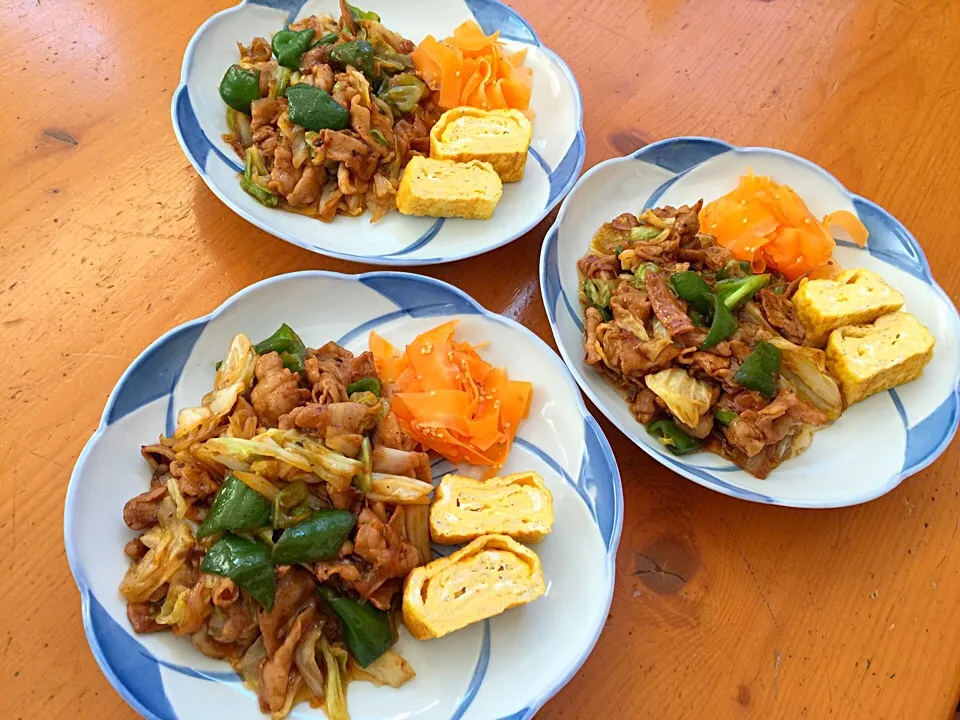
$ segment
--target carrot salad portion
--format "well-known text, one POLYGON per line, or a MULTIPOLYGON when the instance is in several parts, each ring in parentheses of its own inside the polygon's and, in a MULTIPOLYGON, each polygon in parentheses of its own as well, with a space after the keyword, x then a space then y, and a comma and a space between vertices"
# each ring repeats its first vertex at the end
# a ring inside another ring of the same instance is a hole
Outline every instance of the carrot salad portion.
POLYGON ((444 109, 467 106, 483 109, 514 109, 522 111, 530 117, 533 113, 529 108, 532 89, 532 70, 522 66, 526 56, 526 48, 510 54, 499 40, 499 30, 487 36, 475 21, 469 20, 457 27, 452 36, 440 41, 429 34, 411 55, 419 75, 436 94, 438 105, 444 109))
POLYGON ((507 458, 520 422, 528 415, 532 392, 532 383, 509 379, 506 369, 495 367, 481 358, 475 347, 454 338, 456 320, 438 326, 418 336, 401 351, 375 332, 370 333, 369 344, 379 376, 391 394, 391 408, 398 418, 403 431, 416 440, 426 449, 432 450, 454 463, 468 463, 488 468, 487 476, 493 476, 507 458))
POLYGON ((780 272, 791 281, 825 265, 831 260, 835 243, 831 231, 831 227, 841 227, 861 247, 865 246, 868 232, 857 216, 844 210, 832 212, 821 220, 816 217, 793 189, 766 176, 756 176, 751 172, 739 178, 739 184, 734 190, 704 206, 699 217, 702 230, 714 236, 719 244, 731 251, 736 259, 750 262, 754 273, 761 273, 768 268, 780 272))

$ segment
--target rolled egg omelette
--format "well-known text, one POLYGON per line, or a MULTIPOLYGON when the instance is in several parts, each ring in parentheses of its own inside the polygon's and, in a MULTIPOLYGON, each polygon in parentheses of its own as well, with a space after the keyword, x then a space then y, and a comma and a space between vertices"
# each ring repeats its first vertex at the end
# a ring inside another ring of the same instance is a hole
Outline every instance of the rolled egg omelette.
POLYGON ((534 472, 525 472, 482 480, 453 474, 444 476, 437 487, 434 501, 430 508, 429 521, 431 540, 444 545, 465 543, 487 534, 503 534, 521 542, 532 543, 538 542, 551 532, 554 519, 552 494, 539 474, 534 472))
POLYGON ((498 615, 508 609, 528 603, 544 594, 545 585, 541 562, 534 552, 505 535, 487 535, 477 539, 445 558, 439 558, 412 571, 406 578, 402 606, 403 621, 412 636, 420 640, 440 637, 473 623, 498 615))
POLYGON ((444 113, 430 131, 431 157, 435 159, 463 162, 474 160, 490 163, 504 183, 516 182, 522 179, 529 147, 532 139, 532 124, 522 113, 513 109, 499 109, 487 110, 470 107, 456 107, 444 113))

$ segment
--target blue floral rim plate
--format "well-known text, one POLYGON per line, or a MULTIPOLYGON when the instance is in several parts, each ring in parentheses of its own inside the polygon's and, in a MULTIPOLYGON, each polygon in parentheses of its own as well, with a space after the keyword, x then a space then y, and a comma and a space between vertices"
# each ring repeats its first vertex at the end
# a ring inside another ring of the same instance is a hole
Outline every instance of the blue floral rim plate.
POLYGON ((656 142, 627 157, 608 160, 587 171, 567 197, 541 249, 540 276, 544 304, 559 350, 583 391, 628 438, 663 465, 704 486, 741 499, 778 505, 818 508, 844 506, 865 502, 887 493, 907 477, 925 468, 943 452, 957 431, 960 370, 960 317, 954 304, 935 281, 919 243, 899 221, 878 205, 848 191, 829 173, 806 159, 776 149, 737 147, 711 138, 683 137, 656 142), (834 255, 845 268, 862 267, 876 271, 905 296, 905 308, 929 328, 937 341, 933 359, 920 379, 851 406, 836 423, 817 433, 809 450, 775 469, 766 480, 758 480, 718 456, 707 453, 679 457, 671 455, 632 417, 622 397, 583 361, 583 324, 578 298, 577 259, 585 253, 596 228, 624 211, 637 212, 648 207, 710 201, 735 187, 739 176, 751 168, 759 175, 769 175, 795 189, 818 217, 839 209, 855 212, 870 232, 866 249, 840 238, 834 255))
MULTIPOLYGON (((490 342, 482 352, 495 365, 506 366, 511 377, 534 381, 530 416, 522 423, 504 472, 539 471, 554 495, 556 521, 552 535, 532 547, 543 562, 547 593, 533 603, 436 640, 417 642, 403 630, 396 649, 415 669, 418 677, 397 690, 356 682, 348 687, 348 707, 354 720, 370 718, 476 720, 529 718, 571 678, 589 655, 605 623, 614 587, 615 557, 622 525, 623 503, 619 472, 612 451, 559 357, 533 333, 512 321, 487 311, 463 292, 441 281, 415 275, 387 272, 352 275, 310 271, 272 277, 237 293, 211 314, 177 327, 156 340, 126 370, 109 397, 98 429, 83 449, 71 476, 63 518, 67 558, 81 594, 84 627, 95 658, 114 687, 134 709, 151 720, 205 720, 211 716, 260 718, 255 694, 245 689, 227 664, 203 657, 188 640, 166 634, 134 635, 118 587, 127 565, 122 546, 135 536, 121 520, 124 502, 149 487, 149 468, 139 454, 139 446, 173 431, 177 409, 193 405, 212 385, 215 365, 237 331, 256 339, 269 336, 282 321, 294 327, 309 345, 318 346, 332 339, 356 352, 364 350, 372 328, 398 346, 447 319, 458 319, 458 336, 473 343, 490 342)), ((321 711, 298 705, 292 717, 323 717, 321 711)), ((452 468, 443 460, 433 467, 436 479, 452 468)))
POLYGON ((443 263, 475 256, 509 243, 532 229, 555 207, 574 184, 585 158, 582 99, 575 77, 563 60, 543 45, 531 26, 516 12, 497 0, 366 0, 364 8, 380 13, 386 26, 417 42, 428 34, 447 38, 460 23, 473 18, 487 34, 497 30, 508 48, 527 48, 526 64, 534 73, 531 107, 536 114, 525 176, 519 183, 507 183, 493 217, 485 221, 408 217, 392 211, 375 224, 368 217, 338 217, 331 223, 280 210, 263 207, 239 187, 236 174, 243 169, 234 151, 220 138, 226 130, 225 107, 216 90, 224 71, 237 60, 236 42, 247 42, 256 35, 267 37, 297 18, 325 12, 338 16, 337 0, 247 0, 208 19, 191 38, 184 56, 181 81, 173 97, 171 109, 173 127, 183 151, 208 187, 234 212, 261 229, 298 246, 331 257, 378 265, 413 266, 443 263))

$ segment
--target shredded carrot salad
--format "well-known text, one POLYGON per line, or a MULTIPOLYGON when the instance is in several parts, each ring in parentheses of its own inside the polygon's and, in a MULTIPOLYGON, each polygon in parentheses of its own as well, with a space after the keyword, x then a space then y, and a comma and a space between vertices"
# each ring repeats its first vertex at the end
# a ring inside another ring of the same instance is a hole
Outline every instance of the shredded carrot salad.
POLYGON ((391 409, 396 414, 402 429, 425 448, 432 450, 454 463, 467 463, 489 467, 488 476, 495 475, 507 458, 521 420, 529 414, 532 384, 509 379, 505 369, 494 367, 482 359, 473 346, 453 339, 457 321, 451 321, 419 335, 402 352, 372 330, 368 339, 379 377, 386 385, 391 385, 391 409))
POLYGON ((532 88, 532 70, 522 66, 526 56, 526 49, 509 54, 499 41, 499 30, 487 37, 475 21, 469 20, 457 27, 452 36, 440 41, 428 34, 411 56, 421 78, 436 93, 439 106, 445 109, 461 106, 469 106, 484 109, 517 109, 532 117, 532 112, 529 107, 532 88))
POLYGON ((786 185, 779 184, 767 176, 755 176, 752 171, 741 177, 737 188, 705 206, 700 213, 701 231, 715 236, 719 244, 729 249, 737 259, 751 262, 754 273, 760 273, 767 267, 777 270, 791 280, 820 268, 831 260, 835 243, 831 231, 833 226, 842 227, 861 248, 867 243, 868 231, 856 215, 847 211, 834 211, 819 221, 795 191, 786 185))

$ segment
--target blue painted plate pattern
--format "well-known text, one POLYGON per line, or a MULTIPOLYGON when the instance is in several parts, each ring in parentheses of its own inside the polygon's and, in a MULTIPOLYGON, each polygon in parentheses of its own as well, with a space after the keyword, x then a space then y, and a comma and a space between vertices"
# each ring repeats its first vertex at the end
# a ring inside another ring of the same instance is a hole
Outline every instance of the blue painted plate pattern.
MULTIPOLYGON (((397 649, 418 672, 416 679, 397 690, 353 682, 347 700, 354 719, 419 717, 451 719, 529 718, 568 681, 589 655, 606 620, 614 584, 614 561, 622 523, 622 498, 618 468, 606 439, 587 410, 563 363, 541 340, 520 325, 489 312, 456 288, 431 278, 399 273, 376 273, 354 276, 312 271, 274 277, 243 290, 211 314, 171 330, 146 349, 125 372, 108 399, 100 425, 77 460, 68 491, 63 521, 67 556, 82 597, 84 626, 94 655, 111 684, 144 717, 160 720, 218 717, 260 718, 255 698, 225 664, 201 656, 190 643, 167 634, 137 636, 131 631, 117 587, 127 565, 121 548, 133 535, 122 522, 123 502, 148 487, 149 471, 138 452, 139 444, 153 442, 160 431, 172 432, 177 409, 193 404, 211 387, 215 362, 221 358, 233 334, 243 331, 254 339, 268 336, 280 322, 288 322, 313 346, 334 339, 355 351, 363 351, 372 328, 399 345, 432 326, 457 317, 459 335, 472 342, 491 341, 484 354, 493 363, 506 366, 512 377, 533 379, 534 391, 530 417, 524 421, 504 472, 538 470, 555 495, 555 532, 534 548, 543 562, 548 588, 544 598, 435 641, 417 642, 403 631, 397 649)), ((454 468, 440 459, 432 469, 436 479, 454 468)), ((322 717, 321 711, 299 706, 294 717, 322 717)))
POLYGON ((585 140, 582 128, 582 99, 575 77, 561 58, 544 46, 530 25, 515 11, 496 0, 368 0, 363 7, 380 13, 386 25, 416 42, 428 34, 446 38, 458 24, 473 17, 487 34, 499 29, 501 38, 509 47, 527 48, 527 64, 534 72, 534 86, 531 107, 537 115, 524 180, 504 185, 503 197, 490 221, 405 217, 394 211, 373 225, 368 218, 338 217, 330 224, 292 213, 264 208, 239 188, 235 174, 243 168, 235 154, 220 138, 226 131, 225 108, 216 89, 224 71, 236 59, 236 43, 257 36, 268 36, 296 18, 324 12, 339 14, 337 0, 249 0, 214 15, 197 30, 184 55, 181 82, 173 97, 171 112, 174 129, 183 151, 208 187, 233 211, 256 226, 288 242, 331 257, 374 264, 412 266, 442 263, 474 256, 506 244, 531 230, 553 209, 575 182, 585 158, 585 140))
POLYGON ((877 204, 849 192, 829 173, 804 158, 774 149, 740 148, 711 138, 681 137, 650 144, 629 157, 608 160, 586 172, 566 199, 543 245, 540 266, 541 289, 548 316, 560 352, 582 389, 605 415, 640 448, 666 466, 697 483, 732 496, 756 502, 799 507, 833 507, 861 503, 884 494, 935 460, 954 437, 958 423, 958 383, 960 379, 960 318, 952 301, 935 281, 919 243, 899 221, 877 204), (871 233, 866 249, 860 249, 847 239, 839 238, 835 256, 844 267, 863 267, 876 271, 905 295, 905 307, 930 329, 937 342, 934 358, 920 379, 852 406, 832 425, 816 434, 811 449, 777 469, 765 480, 757 480, 721 458, 707 453, 678 457, 671 455, 633 419, 619 394, 583 362, 582 316, 578 301, 577 259, 585 253, 590 239, 600 225, 624 211, 638 212, 646 207, 708 201, 732 189, 740 176, 750 169, 793 186, 818 217, 842 208, 856 213, 871 233))

